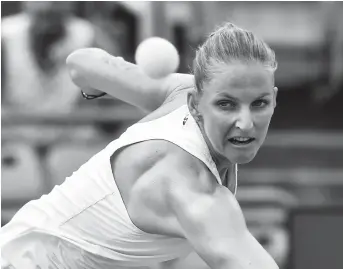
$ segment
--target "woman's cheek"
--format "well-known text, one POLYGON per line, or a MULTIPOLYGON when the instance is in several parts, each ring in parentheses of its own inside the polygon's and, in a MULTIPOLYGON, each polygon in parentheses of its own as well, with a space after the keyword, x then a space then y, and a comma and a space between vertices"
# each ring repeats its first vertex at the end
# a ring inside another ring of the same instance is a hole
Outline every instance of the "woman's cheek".
POLYGON ((228 119, 220 115, 213 115, 208 121, 205 127, 206 132, 212 143, 216 144, 220 142, 218 141, 222 141, 222 138, 227 132, 228 127, 227 124, 228 119))
POLYGON ((274 110, 275 109, 272 108, 259 112, 256 114, 255 115, 255 119, 256 123, 261 124, 269 124, 270 121, 273 114, 274 110))

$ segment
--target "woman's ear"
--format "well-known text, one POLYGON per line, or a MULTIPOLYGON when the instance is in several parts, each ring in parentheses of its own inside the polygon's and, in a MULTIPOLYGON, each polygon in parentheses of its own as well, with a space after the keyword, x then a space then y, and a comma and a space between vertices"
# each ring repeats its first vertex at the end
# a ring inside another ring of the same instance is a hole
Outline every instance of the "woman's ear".
POLYGON ((187 102, 188 108, 190 112, 194 119, 200 118, 199 117, 198 107, 199 101, 199 95, 196 90, 191 90, 193 91, 188 92, 187 97, 187 102))
POLYGON ((276 100, 278 91, 278 89, 279 88, 275 87, 273 89, 273 104, 274 108, 275 108, 277 104, 276 100))

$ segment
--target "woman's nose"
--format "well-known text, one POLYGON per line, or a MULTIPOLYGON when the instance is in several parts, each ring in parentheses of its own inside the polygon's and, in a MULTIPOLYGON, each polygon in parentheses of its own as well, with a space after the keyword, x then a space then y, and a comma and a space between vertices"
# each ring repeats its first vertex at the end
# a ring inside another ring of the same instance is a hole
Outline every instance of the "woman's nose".
POLYGON ((240 109, 242 110, 238 113, 235 124, 235 127, 240 129, 244 131, 247 131, 253 128, 253 121, 250 109, 240 109))

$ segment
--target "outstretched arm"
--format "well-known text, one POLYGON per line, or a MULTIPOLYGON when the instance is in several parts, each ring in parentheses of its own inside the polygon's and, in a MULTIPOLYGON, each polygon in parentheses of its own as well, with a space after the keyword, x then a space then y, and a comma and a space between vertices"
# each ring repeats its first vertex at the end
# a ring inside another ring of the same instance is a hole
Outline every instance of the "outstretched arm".
POLYGON ((227 188, 220 186, 216 187, 213 193, 207 193, 190 189, 184 186, 178 190, 174 189, 170 194, 171 207, 180 225, 183 235, 192 245, 200 257, 213 269, 277 269, 278 267, 276 263, 251 234, 248 230, 241 210, 236 200, 227 188))
POLYGON ((165 78, 157 80, 149 77, 136 65, 128 62, 122 58, 113 56, 103 50, 95 48, 78 49, 67 57, 67 65, 73 82, 88 94, 96 94, 101 92, 105 92, 114 97, 137 107, 145 111, 152 111, 159 107, 165 100, 171 92, 173 92, 180 84, 193 84, 193 76, 184 74, 172 74, 165 78))

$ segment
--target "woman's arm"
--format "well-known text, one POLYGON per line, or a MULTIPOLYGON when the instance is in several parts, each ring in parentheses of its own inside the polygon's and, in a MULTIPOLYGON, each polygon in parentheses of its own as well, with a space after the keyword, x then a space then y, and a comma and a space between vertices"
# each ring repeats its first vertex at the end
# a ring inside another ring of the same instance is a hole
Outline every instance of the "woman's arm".
POLYGON ((212 193, 207 193, 181 186, 179 190, 176 188, 170 192, 169 200, 172 209, 178 221, 183 232, 182 236, 186 238, 192 245, 200 257, 213 269, 279 269, 276 263, 251 234, 248 230, 241 210, 236 200, 228 189, 218 185, 217 189, 212 193))
POLYGON ((128 62, 120 57, 115 57, 100 49, 94 48, 78 49, 67 57, 67 65, 72 79, 75 84, 84 90, 87 94, 97 94, 101 92, 105 92, 112 96, 137 107, 145 111, 152 111, 159 107, 165 100, 170 93, 177 87, 177 84, 184 83, 184 76, 187 76, 186 81, 193 83, 193 76, 181 74, 172 74, 165 78, 157 80, 149 77, 136 65, 128 62), (180 76, 182 82, 178 83, 180 76))

